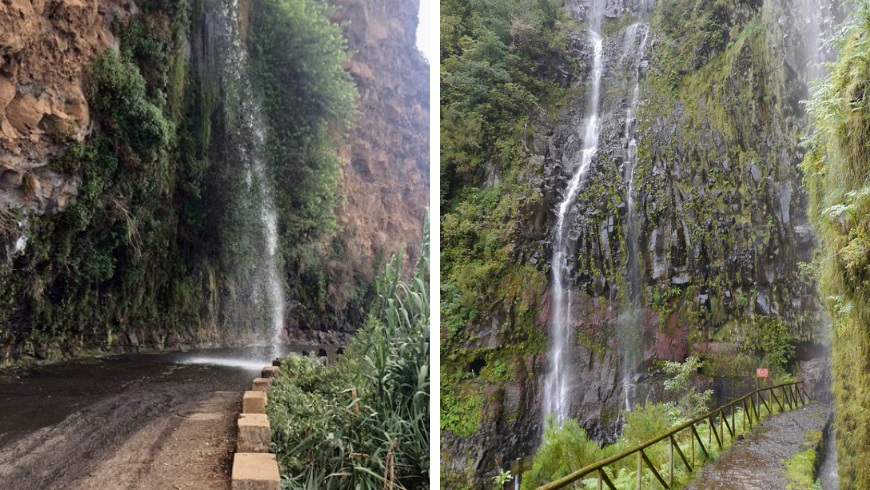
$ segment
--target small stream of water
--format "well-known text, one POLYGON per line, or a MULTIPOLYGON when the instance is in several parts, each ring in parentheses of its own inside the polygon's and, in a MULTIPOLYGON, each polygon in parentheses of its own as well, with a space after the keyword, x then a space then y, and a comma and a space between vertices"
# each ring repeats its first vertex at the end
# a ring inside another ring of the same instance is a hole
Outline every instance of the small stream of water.
POLYGON ((636 121, 640 90, 641 66, 649 33, 649 25, 637 23, 627 28, 623 59, 627 58, 628 53, 634 53, 633 66, 634 83, 631 100, 627 109, 625 119, 626 161, 623 172, 627 187, 626 194, 627 207, 626 234, 626 297, 618 321, 623 379, 624 409, 630 412, 636 388, 633 378, 637 367, 643 355, 642 328, 642 312, 639 308, 641 287, 639 245, 640 217, 634 201, 634 174, 637 161, 636 121), (637 45, 638 31, 640 31, 640 41, 637 45))

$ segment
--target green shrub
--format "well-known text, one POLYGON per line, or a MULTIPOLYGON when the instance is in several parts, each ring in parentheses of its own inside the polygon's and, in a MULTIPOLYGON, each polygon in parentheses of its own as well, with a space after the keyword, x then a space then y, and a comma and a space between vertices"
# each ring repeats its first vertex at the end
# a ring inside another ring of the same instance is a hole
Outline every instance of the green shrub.
POLYGON ((669 408, 673 410, 675 415, 686 421, 693 419, 707 412, 709 403, 712 398, 713 391, 709 389, 699 394, 694 386, 689 386, 690 381, 697 376, 698 370, 704 365, 698 357, 693 356, 686 359, 683 363, 666 361, 663 366, 663 372, 674 377, 664 382, 664 390, 676 392, 680 397, 679 403, 668 403, 669 408))
POLYGON ((308 359, 291 356, 284 364, 269 393, 268 413, 272 422, 272 447, 278 456, 284 488, 379 489, 395 485, 406 488, 428 488, 429 459, 429 395, 430 371, 428 251, 429 239, 426 230, 423 251, 412 278, 407 281, 401 279, 402 263, 401 254, 389 263, 384 274, 376 283, 377 298, 365 326, 359 330, 348 345, 346 354, 333 367, 324 367, 308 359))
POLYGON ((128 163, 132 163, 139 158, 151 161, 158 159, 161 152, 168 148, 173 130, 172 124, 165 118, 161 109, 147 99, 144 80, 137 67, 130 61, 121 60, 112 50, 108 50, 94 59, 87 71, 89 80, 87 94, 92 110, 96 111, 98 118, 108 132, 122 145, 129 147, 134 154, 129 156, 123 148, 120 153, 128 157, 128 163))
POLYGON ((646 401, 643 405, 635 405, 634 410, 626 414, 623 427, 623 431, 621 439, 626 447, 633 447, 646 442, 651 439, 664 433, 674 425, 675 421, 673 412, 664 404, 658 404, 646 401))
POLYGON ((588 439, 585 429, 580 428, 576 419, 569 419, 559 426, 552 415, 548 415, 542 442, 534 458, 532 469, 523 473, 521 490, 533 489, 563 477, 581 468, 607 457, 598 442, 588 439))

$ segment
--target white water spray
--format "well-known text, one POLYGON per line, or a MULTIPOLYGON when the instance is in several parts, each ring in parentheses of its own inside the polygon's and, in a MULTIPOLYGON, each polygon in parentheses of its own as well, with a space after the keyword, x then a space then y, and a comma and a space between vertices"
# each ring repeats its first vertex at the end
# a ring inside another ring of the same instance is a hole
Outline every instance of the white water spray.
POLYGON ((563 200, 560 204, 555 235, 554 253, 552 261, 553 279, 553 310, 550 327, 552 343, 550 355, 550 370, 546 382, 544 405, 545 413, 553 415, 560 425, 568 416, 568 408, 569 377, 565 367, 567 350, 570 345, 571 325, 570 263, 573 262, 571 240, 567 236, 576 212, 572 212, 578 192, 598 148, 600 83, 603 66, 602 56, 603 38, 597 33, 598 24, 590 16, 590 36, 593 44, 594 58, 591 79, 591 94, 584 123, 585 128, 579 162, 575 167, 574 172, 563 200))
POLYGON ((238 0, 227 0, 224 5, 225 31, 229 37, 223 64, 223 75, 230 100, 236 103, 228 109, 234 112, 236 127, 231 129, 239 136, 233 149, 244 170, 248 204, 258 215, 260 223, 256 236, 249 237, 260 256, 254 258, 254 275, 255 303, 260 295, 265 296, 268 317, 261 320, 273 357, 277 355, 283 329, 285 305, 283 282, 280 274, 281 266, 278 235, 278 220, 271 182, 267 171, 264 154, 267 140, 267 128, 260 101, 252 87, 250 62, 240 31, 238 0))

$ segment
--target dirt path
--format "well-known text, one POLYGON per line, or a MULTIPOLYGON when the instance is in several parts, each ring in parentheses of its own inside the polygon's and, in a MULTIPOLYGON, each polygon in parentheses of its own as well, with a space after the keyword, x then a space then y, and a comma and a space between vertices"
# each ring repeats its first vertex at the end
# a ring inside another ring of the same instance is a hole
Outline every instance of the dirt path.
POLYGON ((132 360, 114 363, 76 364, 47 368, 20 376, 0 375, 0 448, 0 488, 7 490, 57 488, 84 489, 229 489, 229 462, 234 444, 234 422, 239 409, 242 390, 251 383, 252 373, 243 370, 200 366, 179 366, 159 356, 141 356, 132 360))
POLYGON ((762 422, 761 426, 746 435, 744 440, 738 441, 714 462, 700 469, 699 476, 686 488, 697 490, 760 490, 785 489, 789 484, 784 461, 806 448, 803 444, 812 438, 810 432, 822 433, 830 413, 830 407, 814 402, 803 407, 776 415, 762 422))

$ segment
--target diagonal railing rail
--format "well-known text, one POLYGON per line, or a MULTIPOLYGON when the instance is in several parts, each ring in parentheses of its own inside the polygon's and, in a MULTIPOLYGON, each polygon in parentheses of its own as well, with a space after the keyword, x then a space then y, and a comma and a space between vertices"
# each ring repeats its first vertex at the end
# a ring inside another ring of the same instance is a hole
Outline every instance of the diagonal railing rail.
POLYGON ((540 487, 536 490, 553 490, 563 488, 596 471, 598 480, 598 490, 602 490, 605 483, 610 490, 617 490, 605 470, 606 467, 636 453, 637 461, 637 489, 641 490, 644 463, 649 468, 654 476, 664 488, 669 490, 673 487, 674 459, 674 449, 690 473, 695 469, 695 440, 705 456, 709 456, 708 447, 712 448, 713 436, 721 450, 725 441, 725 427, 733 442, 737 437, 735 414, 738 404, 742 404, 742 417, 743 429, 745 433, 747 420, 751 429, 754 421, 757 425, 764 409, 773 415, 773 401, 783 411, 795 408, 800 404, 805 405, 810 399, 803 386, 803 381, 758 389, 714 410, 685 423, 663 434, 640 445, 580 469, 560 479, 540 487), (661 474, 643 450, 666 439, 669 441, 668 481, 661 474), (691 449, 691 464, 674 440, 682 431, 690 431, 691 449), (708 442, 705 447, 695 425, 704 422, 709 425, 708 442), (728 409, 730 409, 731 423, 728 422, 728 409), (767 400, 762 396, 769 391, 767 400), (781 398, 776 395, 776 390, 780 391, 781 398), (718 424, 714 423, 718 415, 718 424))

